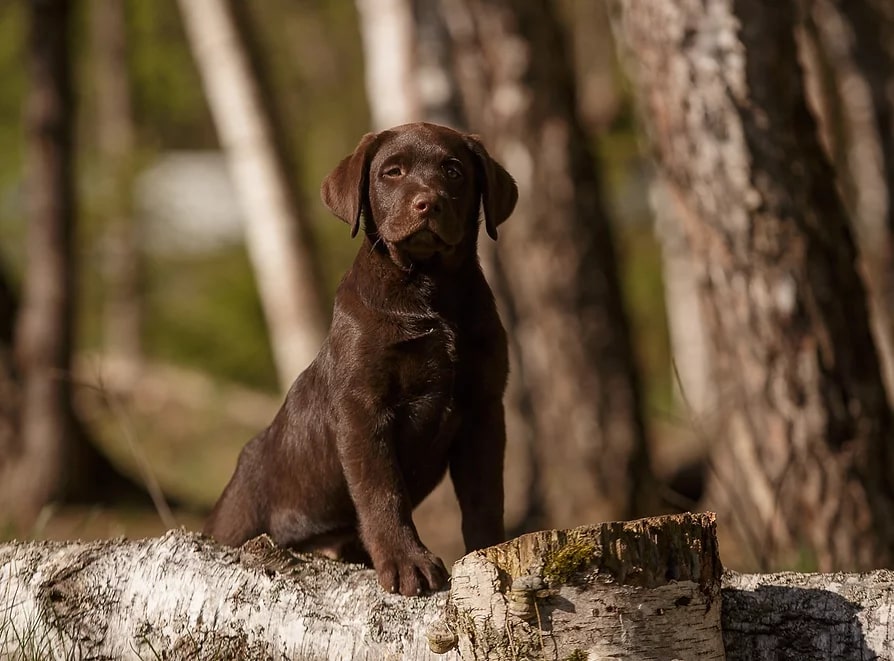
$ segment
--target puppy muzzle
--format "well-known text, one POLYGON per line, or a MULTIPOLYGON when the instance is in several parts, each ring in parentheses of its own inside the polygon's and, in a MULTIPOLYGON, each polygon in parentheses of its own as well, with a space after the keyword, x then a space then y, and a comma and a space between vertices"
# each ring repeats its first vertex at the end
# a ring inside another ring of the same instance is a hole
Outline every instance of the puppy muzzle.
POLYGON ((456 249, 456 245, 449 243, 431 229, 426 227, 415 232, 406 238, 396 243, 399 248, 413 258, 420 259, 426 259, 437 254, 450 254, 456 249))

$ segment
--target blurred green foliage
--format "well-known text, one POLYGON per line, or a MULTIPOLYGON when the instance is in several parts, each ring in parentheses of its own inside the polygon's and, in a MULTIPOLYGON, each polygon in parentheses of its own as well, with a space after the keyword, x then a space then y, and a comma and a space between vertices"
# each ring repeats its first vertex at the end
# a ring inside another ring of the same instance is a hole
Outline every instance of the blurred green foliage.
POLYGON ((146 313, 151 322, 146 330, 146 347, 149 354, 166 361, 213 372, 216 376, 273 392, 278 388, 272 355, 267 342, 263 313, 257 296, 252 269, 244 249, 233 247, 200 257, 153 259, 148 263, 146 313))
POLYGON ((130 58, 129 66, 132 79, 131 90, 139 144, 143 149, 160 151, 166 149, 208 149, 217 147, 216 133, 203 94, 200 77, 194 65, 175 0, 154 0, 150 2, 127 2, 130 58))

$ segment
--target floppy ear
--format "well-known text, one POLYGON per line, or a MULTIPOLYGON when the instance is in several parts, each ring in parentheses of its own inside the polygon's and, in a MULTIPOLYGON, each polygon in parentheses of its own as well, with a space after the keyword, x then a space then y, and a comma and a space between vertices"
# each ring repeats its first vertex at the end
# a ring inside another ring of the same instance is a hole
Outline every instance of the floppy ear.
POLYGON ((321 186, 321 199, 331 212, 351 226, 351 238, 355 237, 358 232, 364 199, 367 193, 369 166, 373 151, 371 148, 377 136, 373 133, 367 133, 360 141, 352 154, 346 156, 324 180, 321 186))
POLYGON ((466 141, 468 146, 478 161, 477 175, 481 194, 485 217, 485 224, 488 235, 493 239, 497 240, 497 226, 506 220, 514 209, 518 198, 518 191, 515 181, 511 176, 501 165, 491 158, 477 136, 467 134, 466 141))

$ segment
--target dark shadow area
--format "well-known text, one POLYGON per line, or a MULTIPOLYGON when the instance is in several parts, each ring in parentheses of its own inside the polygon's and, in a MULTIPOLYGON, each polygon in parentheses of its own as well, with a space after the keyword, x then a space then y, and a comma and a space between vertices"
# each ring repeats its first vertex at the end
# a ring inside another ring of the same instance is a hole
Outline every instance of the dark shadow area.
POLYGON ((785 661, 823 660, 846 661, 867 661, 881 658, 866 642, 862 625, 857 616, 861 608, 842 596, 825 590, 780 586, 762 586, 752 591, 727 586, 722 591, 722 626, 727 661, 758 661, 762 660, 785 661))

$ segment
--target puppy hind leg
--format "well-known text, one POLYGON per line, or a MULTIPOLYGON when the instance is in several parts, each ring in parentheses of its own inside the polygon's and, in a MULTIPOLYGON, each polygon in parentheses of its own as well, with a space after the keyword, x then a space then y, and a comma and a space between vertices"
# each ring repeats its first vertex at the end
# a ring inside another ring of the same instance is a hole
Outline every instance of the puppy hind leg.
POLYGON ((240 484, 235 484, 235 475, 215 506, 204 527, 203 532, 222 544, 230 546, 238 546, 263 532, 261 523, 251 501, 240 484))
POLYGON ((213 509, 202 531, 224 545, 237 546, 265 531, 265 526, 261 513, 262 490, 257 488, 256 481, 260 469, 255 451, 257 437, 242 450, 236 470, 213 509))

